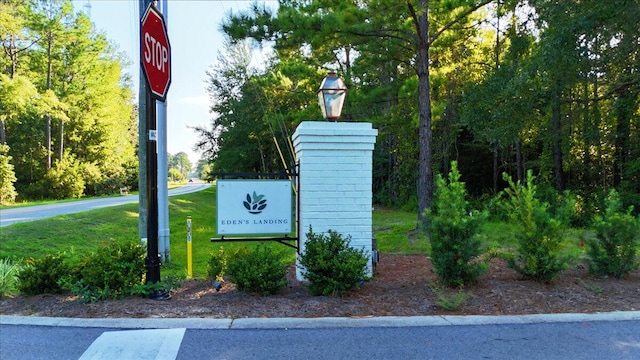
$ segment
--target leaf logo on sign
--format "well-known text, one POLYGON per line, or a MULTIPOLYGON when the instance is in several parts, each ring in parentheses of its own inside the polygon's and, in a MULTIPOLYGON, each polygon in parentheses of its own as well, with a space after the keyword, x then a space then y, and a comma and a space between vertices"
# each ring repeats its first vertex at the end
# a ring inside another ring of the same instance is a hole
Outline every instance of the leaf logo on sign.
POLYGON ((254 191, 252 197, 250 193, 246 195, 246 199, 243 203, 244 207, 252 214, 260 214, 267 206, 267 201, 264 195, 259 195, 254 191))

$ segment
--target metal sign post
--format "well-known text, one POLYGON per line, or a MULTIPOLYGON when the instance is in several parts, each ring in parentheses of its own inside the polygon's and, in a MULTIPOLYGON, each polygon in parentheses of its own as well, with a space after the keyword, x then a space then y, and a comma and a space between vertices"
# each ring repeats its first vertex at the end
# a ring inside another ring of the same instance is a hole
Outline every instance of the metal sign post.
MULTIPOLYGON (((157 147, 156 112, 155 101, 151 100, 150 92, 147 92, 147 127, 148 131, 147 148, 147 193, 148 197, 147 206, 148 211, 147 228, 147 260, 146 258, 147 273, 146 282, 151 284, 160 282, 160 273, 161 261, 158 249, 158 220, 157 155, 157 147)), ((156 300, 161 300, 168 299, 170 296, 166 290, 157 290, 148 295, 149 297, 156 300)))
MULTIPOLYGON (((146 162, 147 184, 146 188, 147 196, 147 257, 146 261, 147 271, 146 283, 151 284, 160 282, 160 272, 161 260, 158 247, 158 208, 157 139, 156 104, 155 100, 164 101, 171 81, 170 58, 170 47, 166 27, 161 13, 150 3, 141 20, 140 33, 140 56, 141 66, 146 79, 145 98, 147 134, 146 138, 147 154, 146 162)), ((154 291, 148 297, 155 300, 164 300, 170 298, 169 292, 163 289, 154 291)))

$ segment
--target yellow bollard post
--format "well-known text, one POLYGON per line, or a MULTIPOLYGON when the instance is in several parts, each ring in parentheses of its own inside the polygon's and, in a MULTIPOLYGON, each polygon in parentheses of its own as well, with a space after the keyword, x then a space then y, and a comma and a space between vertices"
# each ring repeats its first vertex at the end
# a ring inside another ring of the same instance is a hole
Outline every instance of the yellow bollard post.
POLYGON ((192 221, 191 216, 187 216, 187 274, 188 278, 192 278, 193 277, 192 268, 192 221))

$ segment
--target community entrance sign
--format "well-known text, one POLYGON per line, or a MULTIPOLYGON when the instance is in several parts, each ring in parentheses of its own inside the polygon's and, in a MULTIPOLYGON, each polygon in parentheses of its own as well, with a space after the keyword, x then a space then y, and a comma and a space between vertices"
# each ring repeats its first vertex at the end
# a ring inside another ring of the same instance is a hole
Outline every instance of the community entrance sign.
POLYGON ((300 180, 295 171, 286 170, 274 173, 210 173, 216 178, 217 198, 217 217, 216 221, 218 238, 211 238, 211 242, 215 243, 220 242, 275 241, 297 250, 300 248, 298 205, 299 199, 298 195, 300 180), (296 193, 295 204, 293 198, 296 193), (295 235, 290 234, 295 231, 295 235))
POLYGON ((270 234, 287 234, 291 233, 292 213, 292 188, 290 180, 217 180, 217 235, 270 234))

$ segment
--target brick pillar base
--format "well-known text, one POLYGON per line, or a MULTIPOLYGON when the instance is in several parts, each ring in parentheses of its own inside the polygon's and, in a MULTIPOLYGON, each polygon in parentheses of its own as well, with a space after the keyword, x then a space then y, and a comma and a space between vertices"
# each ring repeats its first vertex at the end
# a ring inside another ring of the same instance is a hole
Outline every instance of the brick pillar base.
MULTIPOLYGON (((301 122, 292 137, 299 166, 300 186, 299 194, 300 198, 300 253, 305 251, 306 234, 311 226, 314 233, 325 233, 329 230, 336 231, 346 237, 351 235, 351 246, 364 249, 369 258, 369 275, 372 275, 371 251, 372 247, 372 155, 378 131, 370 123, 320 122, 301 122)), ((304 279, 301 270, 297 269, 296 275, 299 280, 304 279)))

